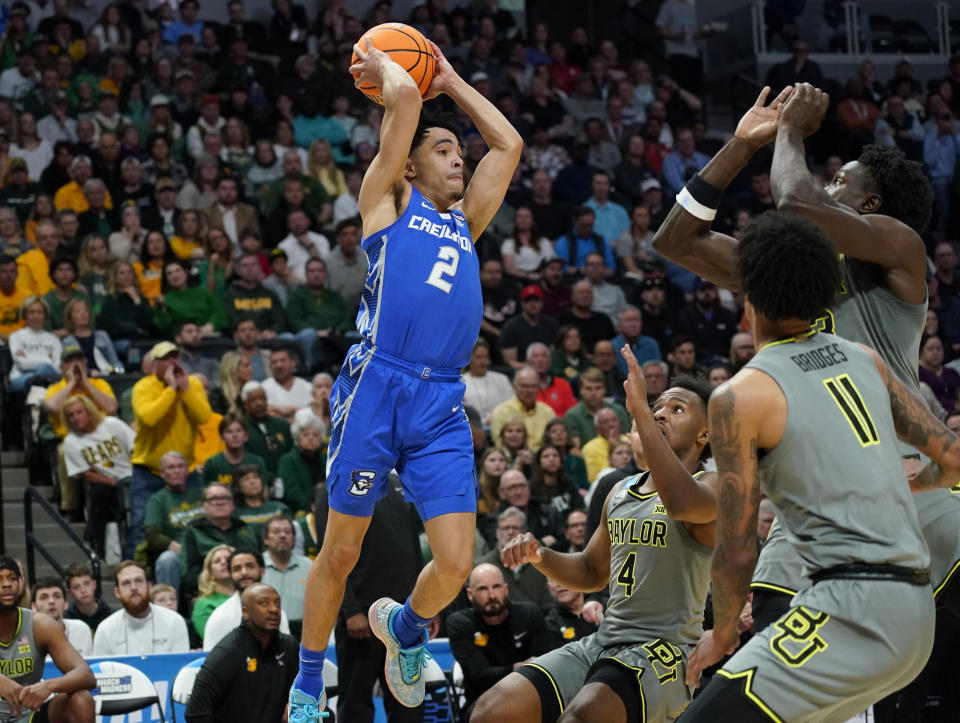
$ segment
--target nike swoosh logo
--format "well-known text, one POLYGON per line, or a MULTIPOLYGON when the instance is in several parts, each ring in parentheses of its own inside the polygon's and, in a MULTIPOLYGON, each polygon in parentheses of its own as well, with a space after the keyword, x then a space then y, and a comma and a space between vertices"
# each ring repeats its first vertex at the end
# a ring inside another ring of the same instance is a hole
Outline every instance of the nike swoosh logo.
POLYGON ((455 413, 458 411, 459 407, 459 405, 452 407, 452 412, 455 413))
POLYGON ((519 640, 526 635, 526 632, 522 632, 524 633, 514 634, 514 640, 519 640))
POLYGON ((435 210, 435 208, 430 204, 424 201, 421 201, 421 205, 425 208, 431 210, 435 210))

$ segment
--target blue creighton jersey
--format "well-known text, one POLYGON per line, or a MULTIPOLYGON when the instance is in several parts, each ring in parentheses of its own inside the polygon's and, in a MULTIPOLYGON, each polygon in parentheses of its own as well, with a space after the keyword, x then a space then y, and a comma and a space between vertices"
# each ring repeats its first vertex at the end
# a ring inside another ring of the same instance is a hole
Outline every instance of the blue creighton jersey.
POLYGON ((413 186, 408 206, 396 222, 360 243, 370 261, 356 326, 364 339, 377 348, 412 362, 447 368, 466 366, 479 332, 483 310, 478 261, 465 217, 459 209, 442 214, 413 186))

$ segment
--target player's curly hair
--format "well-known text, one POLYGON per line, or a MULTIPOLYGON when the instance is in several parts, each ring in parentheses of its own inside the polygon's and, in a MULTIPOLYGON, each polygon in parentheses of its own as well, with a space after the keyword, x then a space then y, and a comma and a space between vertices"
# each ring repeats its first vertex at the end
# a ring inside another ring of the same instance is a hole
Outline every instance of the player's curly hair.
POLYGON ((836 247, 821 228, 808 219, 790 213, 769 211, 761 215, 746 227, 736 251, 734 271, 742 292, 757 311, 773 321, 792 319, 812 320, 832 305, 836 294, 841 285, 841 275, 836 247))
MULTIPOLYGON (((706 422, 707 416, 708 402, 713 389, 707 380, 700 377, 695 377, 687 374, 683 374, 673 378, 668 385, 668 388, 679 388, 692 392, 701 400, 703 408, 704 419, 706 422)), ((709 442, 701 451, 699 461, 707 460, 711 455, 709 442)))
POLYGON ((423 142, 429 128, 442 128, 451 131, 457 139, 458 144, 463 145, 460 136, 460 130, 454 116, 435 104, 425 102, 422 107, 419 121, 411 143, 410 154, 414 153, 423 142))
POLYGON ((931 219, 933 207, 933 190, 921 163, 907 160, 902 150, 875 143, 864 147, 858 161, 864 167, 876 193, 880 196, 881 202, 879 212, 897 219, 921 235, 926 231, 931 219))

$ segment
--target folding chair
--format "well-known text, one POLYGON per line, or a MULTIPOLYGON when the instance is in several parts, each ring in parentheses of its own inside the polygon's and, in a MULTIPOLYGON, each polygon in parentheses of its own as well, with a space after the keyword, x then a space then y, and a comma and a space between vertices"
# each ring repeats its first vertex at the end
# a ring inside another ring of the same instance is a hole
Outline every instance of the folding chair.
POLYGON ((90 664, 98 686, 91 692, 95 702, 95 711, 98 716, 109 716, 125 714, 157 706, 161 721, 165 723, 165 719, 159 696, 153 684, 144 672, 130 665, 116 661, 103 661, 90 664))
POLYGON ((190 697, 195 680, 203 664, 205 657, 201 657, 184 665, 178 672, 174 680, 170 690, 170 700, 169 709, 171 713, 171 719, 172 723, 176 723, 175 702, 186 706, 189 702, 190 697))

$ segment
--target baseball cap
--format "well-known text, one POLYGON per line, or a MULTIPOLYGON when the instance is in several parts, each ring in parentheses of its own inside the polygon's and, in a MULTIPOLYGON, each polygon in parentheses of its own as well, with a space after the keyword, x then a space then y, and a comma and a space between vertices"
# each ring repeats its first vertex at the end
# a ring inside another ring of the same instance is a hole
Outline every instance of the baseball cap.
POLYGON ((219 105, 220 103, 220 99, 218 95, 211 93, 207 93, 202 98, 202 105, 214 104, 219 105))
POLYGON ((641 185, 641 192, 645 193, 649 190, 653 189, 662 190, 662 186, 658 180, 654 178, 650 178, 643 181, 641 185))
POLYGON ((175 185, 173 179, 169 177, 161 177, 156 180, 155 186, 155 190, 158 191, 166 189, 175 189, 175 185))
POLYGON ((71 357, 80 356, 86 356, 79 345, 71 344, 64 347, 62 350, 60 360, 65 361, 71 357))
POLYGON ((185 77, 194 78, 194 73, 190 69, 184 68, 177 71, 175 75, 175 80, 179 81, 181 79, 185 77))
POLYGON ((179 351, 178 347, 170 341, 161 341, 153 346, 150 352, 151 357, 155 360, 161 359, 173 353, 178 353, 179 351))
POLYGON ((282 249, 276 248, 271 250, 269 254, 269 258, 271 259, 279 257, 288 258, 286 252, 282 249))
POLYGON ((549 265, 553 263, 565 264, 564 260, 556 256, 551 256, 553 257, 546 258, 542 260, 538 268, 541 270, 545 268, 549 265))
POLYGON ((161 106, 168 106, 170 102, 166 96, 162 94, 156 94, 150 101, 150 108, 161 106))
POLYGON ((66 103, 68 100, 66 92, 61 89, 58 89, 52 94, 51 99, 51 103, 66 103))
POLYGON ((489 75, 482 71, 477 71, 470 76, 470 83, 473 84, 484 81, 489 81, 490 79, 489 75))
POLYGON ((536 297, 542 299, 544 298, 543 290, 537 285, 532 284, 523 288, 521 295, 521 300, 525 300, 532 297, 536 297))

